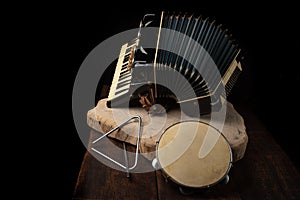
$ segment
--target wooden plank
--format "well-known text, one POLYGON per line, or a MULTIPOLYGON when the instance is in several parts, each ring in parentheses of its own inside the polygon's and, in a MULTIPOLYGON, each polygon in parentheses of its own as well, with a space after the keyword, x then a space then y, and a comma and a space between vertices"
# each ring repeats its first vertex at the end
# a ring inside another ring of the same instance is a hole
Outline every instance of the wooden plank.
POLYGON ((221 183, 210 188, 199 189, 195 189, 192 194, 188 195, 182 195, 179 189, 179 185, 176 184, 170 180, 166 179, 162 173, 161 171, 157 171, 156 176, 157 174, 158 195, 158 199, 188 199, 186 200, 193 199, 227 199, 241 199, 239 192, 234 190, 232 181, 231 183, 230 181, 227 185, 221 184, 221 183))
POLYGON ((242 160, 236 168, 238 168, 233 176, 239 177, 236 183, 236 187, 243 189, 241 192, 244 197, 255 199, 300 199, 300 176, 298 171, 285 153, 275 141, 269 132, 265 131, 249 131, 249 137, 251 137, 248 148, 247 155, 244 160, 242 160), (239 184, 245 185, 242 188, 239 184), (245 181, 247 183, 246 187, 245 181))
MULTIPOLYGON (((117 169, 117 167, 114 169, 108 166, 101 161, 100 161, 88 151, 87 151, 84 157, 81 168, 78 178, 73 197, 74 200, 101 199, 144 199, 145 197, 148 199, 157 199, 156 181, 155 172, 153 171, 148 172, 144 173, 130 173, 130 178, 127 178, 125 172, 117 169)), ((142 168, 149 167, 151 163, 143 157, 140 156, 138 162, 136 169, 138 170, 142 168)), ((124 156, 121 152, 112 152, 111 156, 115 156, 115 158, 122 160, 124 156)), ((111 144, 111 140, 107 139, 108 140, 101 140, 101 145, 104 149, 111 144)), ((128 148, 131 152, 133 150, 128 147, 128 148)), ((93 135, 97 134, 92 132, 91 134, 93 135)), ((114 142, 115 144, 118 142, 114 142)))
MULTIPOLYGON (((300 177, 299 172, 282 149, 276 142, 271 135, 252 112, 248 110, 244 110, 241 114, 244 118, 249 140, 244 157, 234 164, 229 173, 230 177, 229 183, 225 185, 220 183, 209 188, 195 190, 194 194, 186 196, 180 193, 178 185, 170 180, 166 181, 161 171, 151 171, 144 173, 131 173, 131 179, 126 178, 125 172, 117 169, 113 169, 107 166, 104 161, 101 162, 87 152, 83 160, 77 183, 73 197, 74 200, 101 199, 300 199, 300 177)), ((149 160, 141 156, 138 162, 137 171, 149 167, 149 171, 151 167, 149 160)), ((103 143, 96 147, 104 150, 110 144, 122 145, 122 142, 108 139, 102 141, 103 143)), ((112 151, 110 155, 120 159, 121 162, 124 156, 121 152, 116 152, 112 151)), ((99 138, 99 133, 91 132, 91 139, 99 138)), ((134 151, 133 147, 128 146, 129 151, 134 151)), ((131 164, 133 159, 129 158, 131 164)))

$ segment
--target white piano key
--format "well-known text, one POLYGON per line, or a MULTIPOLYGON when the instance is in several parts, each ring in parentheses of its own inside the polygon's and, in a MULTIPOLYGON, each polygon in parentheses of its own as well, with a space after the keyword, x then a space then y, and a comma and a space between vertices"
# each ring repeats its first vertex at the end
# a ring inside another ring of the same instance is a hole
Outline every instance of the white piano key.
POLYGON ((115 71, 112 84, 111 85, 109 95, 111 98, 114 95, 117 85, 116 83, 118 82, 121 71, 123 64, 124 57, 127 47, 128 43, 124 44, 121 48, 118 60, 115 71))
POLYGON ((130 75, 130 71, 127 69, 123 69, 122 71, 121 69, 120 76, 122 75, 123 77, 126 73, 127 76, 128 72, 130 75))
POLYGON ((121 73, 119 73, 119 76, 113 79, 112 84, 118 84, 120 82, 120 78, 121 80, 129 76, 131 76, 131 74, 128 70, 128 72, 126 72, 121 75, 121 73))
POLYGON ((115 93, 119 92, 117 91, 125 90, 129 90, 129 88, 130 84, 127 84, 119 88, 117 88, 115 93))
POLYGON ((127 90, 122 92, 121 92, 116 95, 113 96, 113 98, 117 98, 127 93, 129 91, 127 90))
POLYGON ((131 80, 132 77, 130 73, 129 75, 123 77, 122 80, 121 80, 117 83, 119 84, 126 81, 131 80))
POLYGON ((120 66, 128 65, 129 61, 127 61, 123 63, 122 61, 122 65, 120 66))

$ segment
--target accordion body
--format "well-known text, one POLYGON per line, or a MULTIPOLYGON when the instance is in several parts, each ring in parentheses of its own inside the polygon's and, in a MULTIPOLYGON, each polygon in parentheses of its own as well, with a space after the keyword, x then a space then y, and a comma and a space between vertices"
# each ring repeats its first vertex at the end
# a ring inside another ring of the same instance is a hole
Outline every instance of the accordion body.
POLYGON ((137 37, 122 46, 121 49, 107 100, 107 107, 139 106, 144 103, 145 107, 160 104, 167 108, 170 105, 179 105, 186 114, 193 115, 198 109, 200 114, 207 114, 213 111, 217 111, 221 108, 242 70, 240 59, 240 49, 232 38, 227 29, 223 29, 222 25, 218 25, 213 21, 208 18, 193 15, 161 12, 160 15, 145 15, 140 22, 140 31, 144 27, 150 26, 157 27, 155 48, 143 48, 140 43, 147 38, 143 38, 142 32, 138 32, 137 37))

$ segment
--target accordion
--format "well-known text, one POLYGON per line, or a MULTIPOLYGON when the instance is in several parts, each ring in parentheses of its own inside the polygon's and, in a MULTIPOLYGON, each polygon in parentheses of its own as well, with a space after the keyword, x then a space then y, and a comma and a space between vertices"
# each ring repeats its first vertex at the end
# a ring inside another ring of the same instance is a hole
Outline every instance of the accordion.
POLYGON ((200 16, 189 15, 185 13, 168 13, 163 11, 159 14, 147 14, 141 19, 137 37, 122 46, 120 52, 107 99, 107 106, 111 108, 117 107, 134 106, 143 106, 155 112, 155 105, 161 104, 166 109, 174 105, 179 105, 187 115, 193 115, 193 113, 207 114, 220 109, 225 101, 242 70, 241 63, 240 49, 228 31, 211 19, 200 16), (153 44, 153 48, 143 48, 142 44, 143 40, 147 40, 143 33, 144 27, 151 27, 155 28, 154 34, 156 38, 156 44, 153 44))

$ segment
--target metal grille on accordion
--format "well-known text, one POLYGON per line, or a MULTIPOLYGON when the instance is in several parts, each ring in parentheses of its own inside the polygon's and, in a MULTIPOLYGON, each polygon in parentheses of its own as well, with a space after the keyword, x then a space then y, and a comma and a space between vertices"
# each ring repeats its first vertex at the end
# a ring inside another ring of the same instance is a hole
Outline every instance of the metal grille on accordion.
POLYGON ((138 106, 142 104, 149 109, 152 105, 161 104, 166 108, 170 105, 180 105, 188 115, 193 115, 199 108, 199 114, 205 114, 221 109, 223 101, 229 94, 238 77, 242 70, 240 59, 240 50, 238 46, 231 37, 228 31, 223 29, 221 25, 217 25, 215 21, 199 16, 184 14, 168 13, 162 12, 161 16, 149 15, 153 20, 145 21, 145 16, 141 22, 140 27, 147 26, 147 24, 158 22, 157 43, 155 49, 143 49, 140 45, 140 41, 144 39, 139 33, 137 38, 122 46, 107 102, 108 107, 131 106, 138 106))

